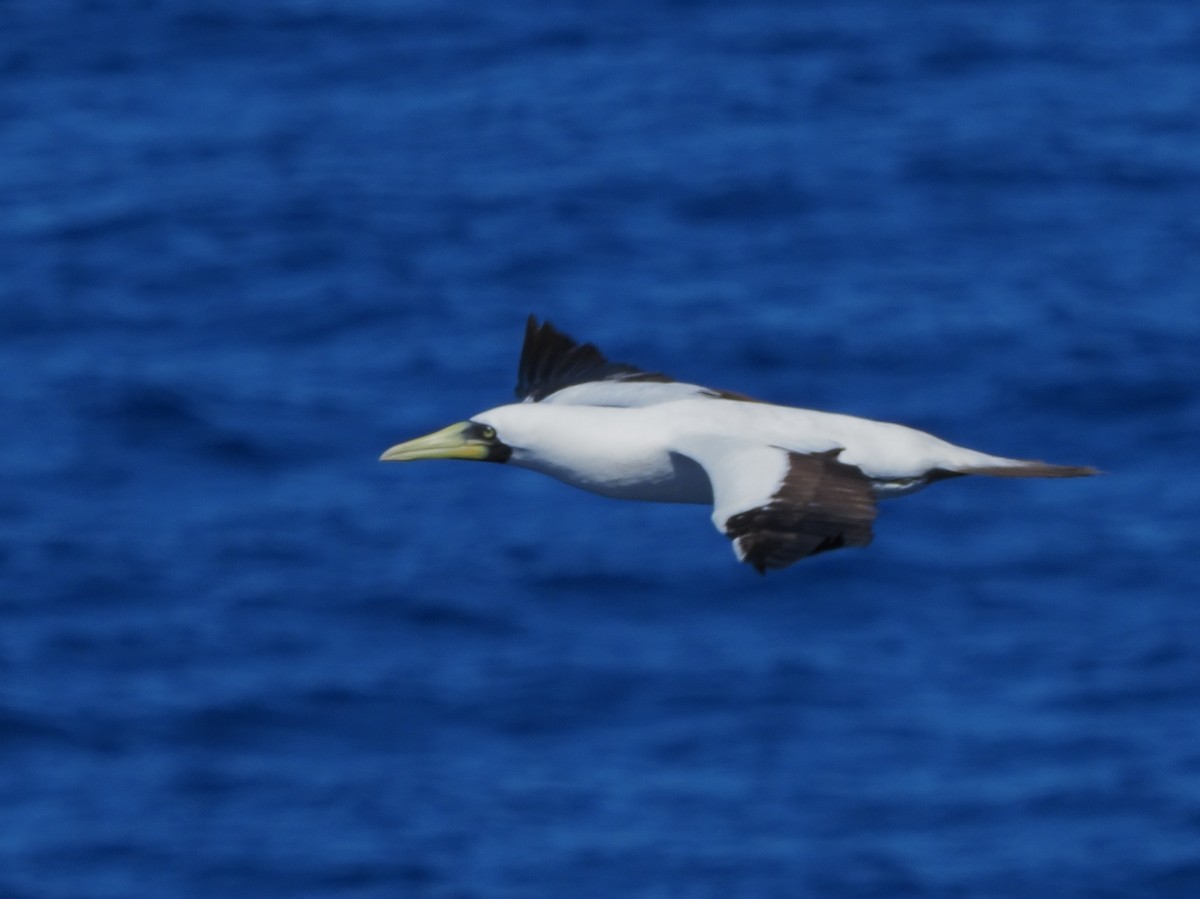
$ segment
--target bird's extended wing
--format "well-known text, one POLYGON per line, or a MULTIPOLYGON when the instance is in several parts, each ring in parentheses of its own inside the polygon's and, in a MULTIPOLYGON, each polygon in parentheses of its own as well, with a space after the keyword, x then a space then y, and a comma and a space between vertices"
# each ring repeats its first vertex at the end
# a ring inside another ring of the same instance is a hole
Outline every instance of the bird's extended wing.
POLYGON ((609 361, 594 344, 579 342, 557 329, 549 322, 539 323, 532 314, 527 321, 525 338, 519 363, 516 396, 524 402, 541 402, 584 405, 631 407, 652 405, 675 400, 701 397, 750 401, 746 396, 679 382, 661 373, 646 371, 630 364, 609 361))
POLYGON ((704 438, 685 442, 678 450, 703 466, 711 482, 714 496, 713 522, 732 541, 737 557, 762 573, 767 569, 783 568, 811 555, 846 546, 866 546, 871 540, 876 507, 870 480, 857 468, 838 461, 839 449, 819 453, 803 454, 734 438, 704 438))
POLYGON ((643 371, 632 365, 609 361, 593 343, 580 343, 547 322, 539 324, 535 316, 531 315, 527 320, 525 338, 518 367, 518 377, 515 393, 523 401, 538 402, 567 387, 598 381, 625 382, 629 381, 670 382, 670 378, 662 374, 643 371))

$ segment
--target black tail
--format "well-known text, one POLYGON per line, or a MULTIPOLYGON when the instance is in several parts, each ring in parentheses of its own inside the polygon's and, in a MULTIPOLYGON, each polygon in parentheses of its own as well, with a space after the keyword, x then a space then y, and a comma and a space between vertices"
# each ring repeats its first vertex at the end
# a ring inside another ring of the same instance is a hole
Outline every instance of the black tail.
POLYGON ((981 466, 956 469, 954 473, 1013 478, 1037 477, 1050 478, 1064 478, 1093 476, 1102 473, 1097 469, 1086 466, 1074 466, 1058 465, 1037 461, 1027 461, 1010 466, 981 466))

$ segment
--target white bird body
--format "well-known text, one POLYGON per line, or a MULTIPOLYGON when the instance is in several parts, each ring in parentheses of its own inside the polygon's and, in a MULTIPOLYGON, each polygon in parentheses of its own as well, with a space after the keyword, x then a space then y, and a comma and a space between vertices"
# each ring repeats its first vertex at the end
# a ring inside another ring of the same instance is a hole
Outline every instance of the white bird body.
POLYGON ((713 500, 708 477, 696 477, 695 470, 675 460, 714 435, 724 435, 727 453, 736 453, 740 445, 762 445, 805 455, 842 449, 837 461, 859 468, 872 482, 872 487, 880 497, 910 492, 925 485, 920 479, 931 470, 954 471, 959 468, 1017 466, 1024 462, 973 451, 905 426, 839 414, 767 404, 705 398, 670 399, 659 404, 630 407, 529 403, 509 404, 475 415, 474 420, 494 427, 513 451, 509 463, 540 472, 585 490, 621 499, 707 504, 713 500))
POLYGON ((434 434, 392 447, 381 458, 398 462, 426 458, 455 458, 505 462, 540 472, 576 487, 613 498, 713 505, 713 523, 732 540, 736 555, 759 570, 783 567, 804 557, 844 546, 863 546, 871 541, 876 499, 911 493, 935 481, 970 473, 1008 477, 1072 477, 1094 474, 1094 470, 997 456, 968 449, 906 426, 845 415, 762 403, 742 395, 683 383, 621 363, 610 363, 592 344, 581 344, 530 316, 518 372, 518 403, 496 407, 434 434))

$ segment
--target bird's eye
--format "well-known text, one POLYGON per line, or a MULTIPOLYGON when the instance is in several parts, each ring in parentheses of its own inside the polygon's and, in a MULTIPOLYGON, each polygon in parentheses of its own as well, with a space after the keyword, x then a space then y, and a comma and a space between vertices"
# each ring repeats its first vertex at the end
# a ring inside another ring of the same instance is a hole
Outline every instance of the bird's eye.
POLYGON ((496 432, 494 428, 490 426, 484 426, 480 432, 483 439, 488 440, 496 439, 496 432))

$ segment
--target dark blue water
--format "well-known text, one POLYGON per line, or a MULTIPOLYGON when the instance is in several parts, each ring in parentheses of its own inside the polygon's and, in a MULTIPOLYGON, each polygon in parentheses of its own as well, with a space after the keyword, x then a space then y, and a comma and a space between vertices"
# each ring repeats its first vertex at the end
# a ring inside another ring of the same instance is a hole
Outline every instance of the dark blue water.
POLYGON ((170 0, 116 3, 11 0, 0 6, 0 472, 0 896, 859 897, 1192 897, 1200 894, 1200 120, 1200 11, 1191 2, 886 2, 449 4, 376 0, 170 0), (703 509, 612 502, 498 465, 380 466, 383 448, 509 399, 524 317, 533 310, 618 357, 694 381, 786 402, 906 422, 985 451, 1103 467, 1106 478, 1067 482, 958 481, 883 507, 875 543, 761 578, 737 563, 703 509))

